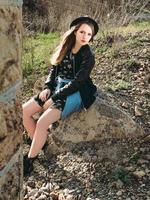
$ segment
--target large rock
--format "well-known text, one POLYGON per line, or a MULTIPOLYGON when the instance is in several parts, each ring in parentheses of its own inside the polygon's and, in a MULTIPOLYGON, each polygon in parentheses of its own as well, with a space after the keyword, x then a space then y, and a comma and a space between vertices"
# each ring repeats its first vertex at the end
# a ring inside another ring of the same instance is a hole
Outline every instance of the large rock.
POLYGON ((115 145, 106 145, 106 140, 107 142, 110 140, 115 139, 119 141, 124 139, 137 138, 143 134, 142 130, 132 119, 129 115, 120 109, 112 103, 108 96, 104 95, 102 98, 102 93, 99 93, 94 103, 87 111, 83 110, 79 113, 75 113, 71 115, 71 116, 64 120, 60 120, 58 126, 50 130, 49 140, 48 138, 49 145, 46 151, 48 154, 61 152, 72 149, 74 144, 81 144, 92 142, 96 142, 96 143, 100 142, 101 144, 98 150, 102 157, 106 156, 111 155, 119 150, 120 153, 122 144, 115 143, 115 145))

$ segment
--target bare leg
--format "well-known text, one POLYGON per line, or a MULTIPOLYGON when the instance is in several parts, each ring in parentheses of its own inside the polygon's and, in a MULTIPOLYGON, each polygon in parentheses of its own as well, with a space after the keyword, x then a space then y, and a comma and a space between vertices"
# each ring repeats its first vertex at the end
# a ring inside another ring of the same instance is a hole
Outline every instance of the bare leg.
POLYGON ((37 156, 37 155, 42 148, 46 141, 48 133, 48 127, 53 123, 59 120, 61 115, 61 111, 57 109, 53 109, 49 108, 44 112, 37 122, 37 123, 31 146, 28 156, 30 158, 37 156))
POLYGON ((30 138, 32 139, 35 131, 36 126, 36 122, 33 117, 34 114, 38 112, 41 112, 42 111, 42 107, 38 105, 34 99, 33 98, 28 101, 29 102, 24 103, 22 107, 23 107, 23 124, 27 131, 30 138))

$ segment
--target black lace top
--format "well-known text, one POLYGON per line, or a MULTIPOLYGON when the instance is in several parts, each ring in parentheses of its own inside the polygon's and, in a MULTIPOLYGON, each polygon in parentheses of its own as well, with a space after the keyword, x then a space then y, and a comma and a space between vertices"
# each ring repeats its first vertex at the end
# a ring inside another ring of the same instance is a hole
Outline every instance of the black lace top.
POLYGON ((73 54, 69 51, 61 62, 61 63, 58 68, 60 69, 58 70, 59 72, 58 74, 61 78, 72 79, 74 78, 74 74, 73 63, 73 54))

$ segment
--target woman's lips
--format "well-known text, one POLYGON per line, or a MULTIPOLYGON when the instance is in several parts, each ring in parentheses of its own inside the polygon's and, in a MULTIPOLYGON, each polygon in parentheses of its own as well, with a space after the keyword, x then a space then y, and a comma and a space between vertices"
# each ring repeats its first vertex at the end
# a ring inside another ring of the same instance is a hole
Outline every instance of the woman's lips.
POLYGON ((85 42, 85 40, 80 40, 83 42, 85 42))

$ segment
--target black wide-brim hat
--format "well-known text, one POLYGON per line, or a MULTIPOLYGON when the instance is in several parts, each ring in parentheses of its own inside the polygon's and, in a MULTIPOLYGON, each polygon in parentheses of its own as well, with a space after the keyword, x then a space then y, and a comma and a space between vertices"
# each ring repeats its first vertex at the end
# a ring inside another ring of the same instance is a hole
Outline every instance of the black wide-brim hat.
POLYGON ((84 23, 89 22, 92 24, 93 24, 94 28, 94 35, 96 35, 99 29, 99 27, 96 21, 93 19, 89 17, 84 16, 86 17, 83 16, 81 17, 79 17, 72 21, 70 25, 70 29, 72 26, 76 26, 78 24, 84 22, 82 23, 86 22, 84 23))

